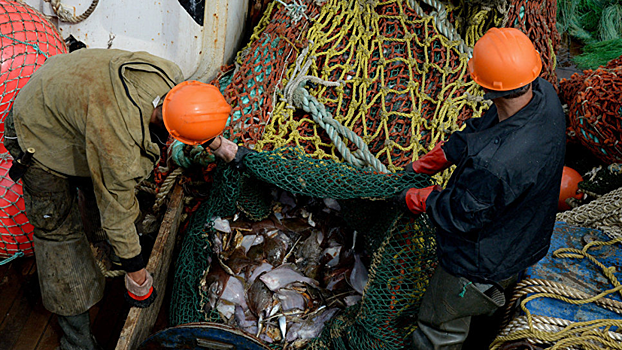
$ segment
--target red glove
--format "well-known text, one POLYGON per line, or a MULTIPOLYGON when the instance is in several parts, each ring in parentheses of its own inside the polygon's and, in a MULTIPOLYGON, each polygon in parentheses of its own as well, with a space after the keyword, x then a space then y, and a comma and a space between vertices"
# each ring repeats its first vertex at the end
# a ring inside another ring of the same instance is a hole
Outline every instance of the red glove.
POLYGON ((433 185, 435 186, 431 186, 419 189, 417 188, 411 188, 406 190, 405 197, 405 201, 406 205, 411 212, 416 215, 420 214, 426 211, 426 202, 428 197, 433 190, 441 191, 442 187, 438 185, 433 185))
POLYGON ((125 284, 127 291, 125 295, 125 298, 129 305, 134 307, 145 308, 151 305, 155 300, 157 296, 156 290, 153 286, 153 279, 150 273, 145 269, 146 277, 143 283, 139 284, 132 279, 127 273, 125 276, 125 284))
POLYGON ((452 164, 446 157, 444 152, 441 147, 445 142, 441 141, 429 152, 418 160, 411 163, 413 169, 406 169, 411 170, 417 173, 421 173, 429 175, 433 175, 450 167, 452 164))

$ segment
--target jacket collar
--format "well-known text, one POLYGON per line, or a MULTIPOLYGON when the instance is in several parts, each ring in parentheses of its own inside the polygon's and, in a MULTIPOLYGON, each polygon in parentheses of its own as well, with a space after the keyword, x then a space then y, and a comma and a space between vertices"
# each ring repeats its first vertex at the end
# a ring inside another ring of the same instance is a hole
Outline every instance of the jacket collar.
POLYGON ((515 114, 499 123, 497 108, 493 105, 482 118, 484 118, 480 126, 480 131, 467 135, 468 150, 469 154, 475 154, 488 144, 497 138, 501 139, 518 128, 520 128, 532 121, 533 118, 538 115, 537 111, 542 110, 544 102, 544 93, 541 88, 539 81, 542 78, 537 78, 533 83, 533 97, 529 103, 515 114))

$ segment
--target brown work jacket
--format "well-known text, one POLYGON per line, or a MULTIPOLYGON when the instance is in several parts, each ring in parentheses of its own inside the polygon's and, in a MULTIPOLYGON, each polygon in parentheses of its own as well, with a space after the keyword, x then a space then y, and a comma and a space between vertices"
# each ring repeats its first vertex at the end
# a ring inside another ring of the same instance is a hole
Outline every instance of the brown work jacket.
POLYGON ((160 148, 150 139, 149 124, 154 107, 154 100, 164 95, 175 85, 183 80, 182 72, 175 63, 143 52, 132 52, 110 49, 82 49, 72 53, 52 56, 35 72, 16 98, 13 108, 14 123, 20 149, 35 148, 34 161, 62 175, 88 177, 92 179, 103 228, 117 255, 127 260, 140 254, 141 249, 134 223, 139 214, 139 205, 135 195, 135 186, 152 171, 160 156, 160 148))

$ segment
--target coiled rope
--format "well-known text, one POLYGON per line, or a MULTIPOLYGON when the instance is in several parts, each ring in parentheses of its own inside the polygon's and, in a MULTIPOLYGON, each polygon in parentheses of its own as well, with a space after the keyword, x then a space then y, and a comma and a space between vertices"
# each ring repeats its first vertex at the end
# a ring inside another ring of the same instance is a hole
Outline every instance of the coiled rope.
POLYGON ((53 9, 59 20, 66 22, 75 24, 80 22, 86 19, 90 16, 97 6, 100 0, 93 0, 90 6, 82 14, 78 16, 74 16, 69 10, 64 7, 60 0, 44 0, 50 3, 53 9))
MULTIPOLYGON (((553 344, 549 349, 603 349, 622 349, 622 334, 610 331, 611 327, 622 327, 622 320, 614 319, 604 319, 582 322, 574 322, 541 316, 532 316, 526 305, 530 301, 542 297, 555 299, 576 305, 592 303, 622 315, 622 302, 604 297, 610 294, 617 293, 622 293, 622 286, 614 275, 615 267, 607 267, 588 253, 589 249, 599 246, 608 246, 622 242, 622 237, 606 241, 593 241, 585 245, 581 250, 573 248, 564 248, 554 251, 553 256, 559 258, 574 258, 581 259, 586 258, 599 267, 614 287, 610 289, 593 296, 570 287, 554 282, 535 279, 522 281, 518 284, 514 296, 507 305, 511 307, 520 298, 531 293, 536 293, 522 300, 520 306, 525 315, 519 317, 506 326, 491 345, 490 349, 495 350, 505 343, 522 339, 526 339, 534 343, 553 344)), ((509 316, 510 308, 506 312, 505 324, 509 316)))
POLYGON ((622 188, 618 188, 588 203, 564 212, 558 213, 556 217, 556 221, 562 221, 572 225, 589 228, 593 228, 598 229, 604 232, 612 238, 622 237, 622 188))

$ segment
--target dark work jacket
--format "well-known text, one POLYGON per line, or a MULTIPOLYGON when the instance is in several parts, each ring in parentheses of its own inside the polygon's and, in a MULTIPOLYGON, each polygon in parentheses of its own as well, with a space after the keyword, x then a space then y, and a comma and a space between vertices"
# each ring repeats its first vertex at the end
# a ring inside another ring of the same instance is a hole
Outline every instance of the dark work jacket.
POLYGON ((451 135, 447 143, 442 146, 448 159, 457 165, 445 189, 432 192, 427 200, 426 211, 437 228, 438 255, 441 266, 451 274, 463 277, 475 282, 499 282, 516 274, 544 257, 548 249, 556 215, 565 153, 565 118, 560 102, 552 85, 539 77, 533 84, 533 98, 523 109, 502 122, 498 121, 497 108, 493 105, 483 117, 468 120, 464 129, 451 135))

